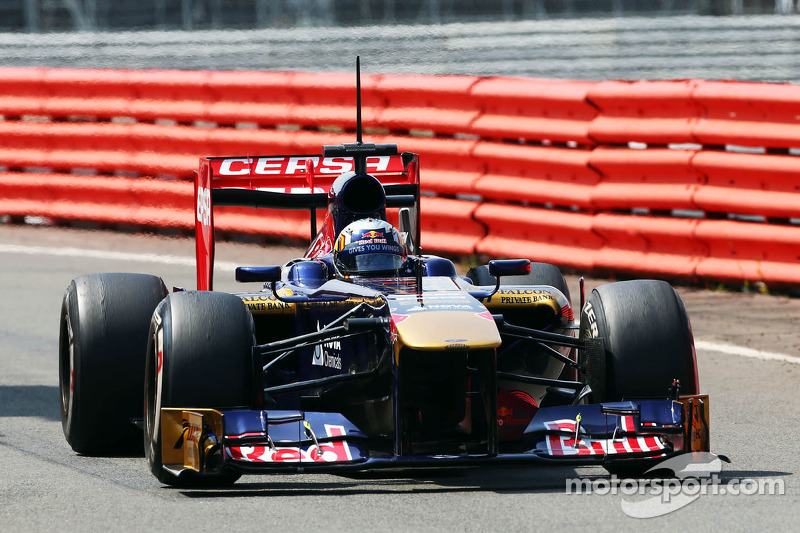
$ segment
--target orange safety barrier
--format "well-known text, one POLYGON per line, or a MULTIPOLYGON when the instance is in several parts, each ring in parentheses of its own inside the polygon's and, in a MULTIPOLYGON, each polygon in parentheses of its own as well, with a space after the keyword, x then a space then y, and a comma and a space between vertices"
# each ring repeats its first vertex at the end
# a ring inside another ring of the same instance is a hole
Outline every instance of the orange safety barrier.
POLYGON ((699 143, 706 145, 736 145, 775 148, 797 148, 800 144, 800 96, 797 85, 736 82, 718 82, 706 81, 697 85, 691 99, 705 110, 705 116, 693 126, 693 135, 699 143))
POLYGON ((677 150, 661 148, 645 149, 630 149, 598 147, 593 150, 588 158, 588 165, 602 175, 597 184, 590 193, 591 204, 597 209, 647 208, 653 210, 688 209, 698 209, 693 200, 695 193, 704 180, 691 165, 696 152, 691 150, 677 150))
MULTIPOLYGON (((384 106, 373 122, 365 121, 365 125, 404 131, 416 130, 438 134, 463 134, 472 132, 471 124, 480 114, 480 108, 470 93, 471 88, 480 78, 465 76, 413 76, 387 75, 381 77, 376 86, 376 91, 384 100, 384 106), (438 108, 442 102, 447 102, 446 106, 434 112, 430 111, 438 108)), ((350 75, 348 92, 352 95, 352 80, 350 75)))
MULTIPOLYGON (((26 167, 44 167, 68 171, 72 169, 93 169, 99 172, 125 171, 151 175, 166 174, 181 177, 190 177, 199 154, 218 153, 236 153, 253 154, 290 152, 296 150, 296 133, 271 130, 201 129, 184 126, 162 126, 144 123, 128 124, 65 122, 50 123, 1 121, 0 126, 0 144, 4 147, 0 154, 0 165, 13 168, 26 167)), ((316 133, 317 145, 325 136, 316 133)))
POLYGON ((603 247, 595 256, 595 267, 604 270, 643 273, 649 276, 683 277, 694 272, 697 265, 706 254, 706 247, 695 239, 694 234, 698 223, 698 219, 623 215, 619 214, 601 213, 592 218, 592 228, 603 240, 603 247))
MULTIPOLYGON (((298 211, 256 210, 252 208, 232 207, 215 208, 214 217, 215 231, 254 235, 268 235, 276 237, 304 241, 309 241, 309 213, 304 211, 298 211)), ((318 212, 317 220, 318 226, 322 223, 322 219, 318 212)))
POLYGON ((475 209, 474 218, 487 227, 488 233, 476 246, 477 252, 493 256, 522 257, 545 262, 553 262, 553 258, 558 258, 559 264, 573 268, 588 270, 595 268, 596 255, 604 241, 592 232, 592 216, 581 213, 488 203, 483 203, 475 209))
MULTIPOLYGON (((423 250, 435 253, 522 256, 567 267, 695 279, 800 284, 797 249, 800 222, 800 86, 703 80, 598 82, 467 76, 376 75, 362 76, 363 119, 366 142, 397 143, 401 150, 420 153, 421 169, 423 250)), ((223 155, 316 154, 322 145, 354 142, 355 102, 352 74, 341 73, 76 69, 0 67, 0 215, 41 215, 55 220, 181 228, 193 227, 192 178, 199 156, 223 155)), ((214 212, 219 230, 307 240, 307 212, 266 212, 226 207, 214 212)))
MULTIPOLYGON (((469 194, 475 194, 474 185, 477 179, 484 174, 485 166, 478 158, 474 157, 474 152, 477 141, 466 139, 411 137, 403 139, 400 149, 413 152, 420 154, 420 165, 424 170, 419 178, 422 191, 451 196, 469 194)), ((376 136, 376 142, 389 143, 397 141, 390 136, 376 136)))
POLYGON ((474 191, 486 199, 500 201, 517 201, 524 200, 530 204, 590 207, 592 192, 598 181, 598 175, 589 165, 590 151, 554 147, 505 144, 499 145, 488 142, 479 142, 474 149, 474 158, 485 163, 486 173, 475 182, 474 191))
POLYGON ((61 221, 79 220, 110 224, 117 224, 190 229, 194 224, 193 186, 188 182, 103 176, 87 176, 39 173, 1 173, 0 186, 2 193, 0 200, 0 212, 10 215, 38 215, 61 221))
POLYGON ((422 248, 425 253, 442 252, 453 254, 463 254, 465 250, 474 250, 481 238, 486 234, 482 225, 474 220, 474 214, 479 202, 453 200, 444 198, 422 197, 421 202, 421 210, 422 248))
MULTIPOLYGON (((336 73, 298 73, 290 75, 287 88, 297 97, 297 105, 289 107, 289 117, 285 123, 314 127, 333 127, 354 129, 356 124, 355 104, 356 100, 354 91, 352 74, 336 73)), ((375 122, 375 116, 381 108, 379 97, 375 94, 375 84, 377 80, 374 76, 362 76, 362 119, 367 127, 375 122)), ((260 96, 269 101, 269 92, 260 96)))
POLYGON ((517 78, 483 78, 473 86, 470 93, 476 100, 482 111, 473 122, 471 132, 484 138, 497 139, 521 139, 527 141, 548 141, 562 143, 572 142, 580 144, 589 144, 588 126, 597 114, 596 110, 587 100, 587 92, 594 84, 590 82, 555 80, 540 80, 517 78))
POLYGON ((708 248, 708 256, 701 259, 696 269, 696 275, 704 279, 737 281, 748 280, 756 281, 762 280, 779 284, 800 284, 800 227, 752 223, 744 223, 728 220, 700 220, 695 234, 698 241, 705 243, 708 248))
POLYGON ((589 124, 589 136, 598 143, 624 145, 633 142, 660 145, 695 142, 691 128, 700 116, 701 111, 690 98, 696 84, 696 80, 684 81, 638 81, 634 82, 618 81, 601 81, 587 91, 587 99, 599 109, 598 117, 589 124))
POLYGON ((187 121, 202 120, 203 110, 199 103, 213 97, 205 85, 210 73, 200 72, 180 71, 166 75, 164 71, 119 71, 109 70, 26 68, 4 68, 0 88, 0 113, 7 114, 92 118, 135 117, 139 120, 170 119, 187 121))
POLYGON ((759 215, 767 217, 797 217, 800 213, 800 167, 797 156, 737 153, 713 151, 700 151, 692 160, 692 167, 706 177, 705 183, 699 187, 694 196, 694 202, 698 209, 713 213, 729 213, 759 215))
MULTIPOLYGON (((33 173, 1 173, 0 187, 4 191, 0 200, 0 212, 14 216, 38 215, 58 221, 69 221, 77 218, 83 221, 105 224, 181 229, 188 231, 194 229, 194 214, 193 183, 186 181, 170 181, 158 179, 33 173)), ((215 210, 215 224, 218 230, 249 234, 268 234, 293 239, 308 239, 308 214, 304 212, 286 211, 256 212, 251 208, 222 207, 215 210)))

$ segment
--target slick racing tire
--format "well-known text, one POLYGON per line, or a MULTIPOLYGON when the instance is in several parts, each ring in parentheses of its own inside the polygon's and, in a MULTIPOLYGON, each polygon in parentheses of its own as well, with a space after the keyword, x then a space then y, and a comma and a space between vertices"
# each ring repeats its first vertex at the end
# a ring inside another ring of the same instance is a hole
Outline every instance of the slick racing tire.
POLYGON ((593 349, 581 350, 581 360, 587 382, 592 389, 593 402, 616 401, 626 399, 667 397, 674 379, 680 380, 680 393, 685 394, 698 394, 698 382, 693 337, 685 306, 676 291, 667 282, 652 280, 633 280, 602 285, 594 290, 581 311, 580 338, 602 338, 602 346, 596 343, 593 349))
POLYGON ((141 452, 141 433, 131 420, 142 417, 144 370, 149 322, 155 308, 168 292, 160 277, 140 274, 105 273, 88 275, 74 279, 67 288, 62 303, 59 342, 59 381, 62 427, 68 443, 78 453, 89 455, 125 455, 141 452))
POLYGON ((166 407, 227 409, 232 408, 258 408, 258 389, 262 382, 256 379, 252 349, 255 341, 253 317, 240 298, 232 294, 213 292, 190 291, 173 293, 158 306, 151 321, 145 373, 145 453, 151 471, 162 483, 175 486, 214 486, 230 484, 241 476, 224 471, 217 475, 197 475, 193 472, 185 472, 178 477, 163 469, 160 409, 166 407))
MULTIPOLYGON (((561 292, 571 301, 569 289, 564 277, 560 270, 557 266, 547 263, 535 262, 531 262, 531 272, 525 275, 509 276, 505 276, 501 278, 501 285, 545 285, 553 287, 557 289, 561 292)), ((471 280, 474 285, 486 286, 489 285, 494 286, 497 279, 489 274, 488 264, 471 268, 467 273, 467 277, 471 280)))

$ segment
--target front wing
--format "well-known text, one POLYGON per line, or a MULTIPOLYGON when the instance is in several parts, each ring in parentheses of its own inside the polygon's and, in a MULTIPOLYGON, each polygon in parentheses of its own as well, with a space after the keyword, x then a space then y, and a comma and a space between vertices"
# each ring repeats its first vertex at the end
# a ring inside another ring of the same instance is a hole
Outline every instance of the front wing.
POLYGON ((162 455, 164 468, 176 475, 191 471, 201 474, 215 474, 224 469, 244 473, 311 472, 468 465, 509 462, 549 462, 576 465, 646 463, 687 452, 709 451, 708 395, 682 396, 678 400, 660 399, 544 408, 539 410, 524 432, 524 453, 399 456, 372 450, 369 437, 341 414, 319 412, 162 408, 162 455))

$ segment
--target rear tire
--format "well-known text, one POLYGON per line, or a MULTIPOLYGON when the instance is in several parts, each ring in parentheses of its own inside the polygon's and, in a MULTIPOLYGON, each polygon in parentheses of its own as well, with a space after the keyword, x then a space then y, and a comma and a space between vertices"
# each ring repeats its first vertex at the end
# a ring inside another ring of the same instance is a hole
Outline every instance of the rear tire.
POLYGON ((59 346, 59 380, 62 426, 66 439, 75 452, 90 455, 123 455, 141 452, 141 433, 131 420, 142 416, 144 373, 148 326, 154 309, 168 293, 163 281, 158 277, 140 274, 105 273, 88 275, 74 279, 66 290, 62 304, 59 346))
POLYGON ((601 337, 604 342, 604 353, 581 352, 582 365, 586 370, 586 379, 592 390, 593 402, 616 401, 624 399, 666 397, 674 379, 680 379, 682 394, 698 394, 698 382, 693 337, 685 306, 676 291, 667 282, 652 280, 633 280, 602 285, 594 290, 581 311, 580 334, 582 338, 601 337))
POLYGON ((176 486, 215 486, 233 483, 239 478, 239 474, 224 471, 218 475, 195 475, 190 471, 177 477, 163 469, 161 448, 160 408, 167 407, 229 409, 234 408, 257 408, 260 380, 256 380, 252 351, 255 340, 252 315, 239 297, 225 293, 190 291, 171 294, 157 308, 150 326, 150 337, 147 354, 145 389, 145 452, 151 472, 163 483, 176 486))

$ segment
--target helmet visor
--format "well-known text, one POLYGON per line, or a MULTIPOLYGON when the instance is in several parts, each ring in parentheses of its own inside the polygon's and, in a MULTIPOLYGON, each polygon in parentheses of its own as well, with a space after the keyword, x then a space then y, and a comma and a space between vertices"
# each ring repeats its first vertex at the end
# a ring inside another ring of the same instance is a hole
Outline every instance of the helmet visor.
POLYGON ((354 257, 355 263, 353 270, 359 273, 364 273, 382 271, 396 271, 401 267, 403 262, 402 257, 393 254, 379 253, 363 254, 354 257))
POLYGON ((378 272, 394 272, 400 269, 403 263, 403 247, 397 244, 383 243, 379 244, 369 244, 365 245, 357 244, 346 247, 338 256, 339 266, 345 274, 356 275, 372 274, 378 272))

